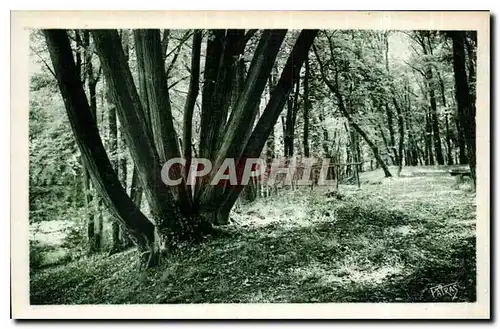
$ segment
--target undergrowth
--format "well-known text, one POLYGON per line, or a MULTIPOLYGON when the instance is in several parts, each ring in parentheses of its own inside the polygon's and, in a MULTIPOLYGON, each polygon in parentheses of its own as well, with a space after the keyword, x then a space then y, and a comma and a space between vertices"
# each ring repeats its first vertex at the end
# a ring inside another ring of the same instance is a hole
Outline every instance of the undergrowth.
POLYGON ((31 304, 204 303, 303 302, 472 302, 476 300, 475 195, 471 192, 453 186, 453 178, 444 176, 383 179, 380 184, 339 187, 343 198, 325 196, 326 191, 318 189, 311 193, 308 189, 289 191, 236 208, 232 216, 234 223, 223 229, 225 233, 197 246, 187 246, 177 253, 169 255, 158 268, 140 272, 137 267, 136 252, 132 250, 111 256, 96 255, 63 265, 34 272, 30 278, 31 304), (455 284, 458 290, 456 296, 433 296, 430 289, 439 284, 455 284))

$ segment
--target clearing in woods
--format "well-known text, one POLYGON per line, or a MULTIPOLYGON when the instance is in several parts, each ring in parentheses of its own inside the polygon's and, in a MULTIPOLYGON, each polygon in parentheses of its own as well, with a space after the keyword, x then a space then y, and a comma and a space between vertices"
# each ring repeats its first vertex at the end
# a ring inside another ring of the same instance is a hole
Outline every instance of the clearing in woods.
POLYGON ((386 179, 380 170, 360 174, 362 189, 349 185, 340 185, 340 194, 327 197, 324 189, 316 189, 312 194, 308 188, 282 192, 278 195, 235 207, 232 216, 234 223, 224 228, 224 233, 197 246, 185 247, 168 257, 159 268, 141 272, 137 268, 135 251, 131 250, 111 256, 102 254, 32 273, 30 280, 31 304, 199 303, 300 302, 417 302, 457 301, 472 302, 476 300, 476 214, 475 195, 467 182, 457 185, 454 178, 445 171, 436 167, 404 167, 401 177, 386 179), (458 290, 455 296, 434 296, 430 288, 440 285, 455 284, 458 290))

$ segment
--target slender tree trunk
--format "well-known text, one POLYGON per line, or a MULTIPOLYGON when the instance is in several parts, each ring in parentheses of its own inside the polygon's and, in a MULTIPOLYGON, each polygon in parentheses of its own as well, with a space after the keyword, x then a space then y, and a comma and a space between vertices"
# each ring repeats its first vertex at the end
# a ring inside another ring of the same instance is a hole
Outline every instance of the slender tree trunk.
MULTIPOLYGON (((183 125, 183 137, 182 141, 184 158, 187 162, 186 168, 190 167, 192 156, 192 149, 191 145, 192 141, 192 124, 194 108, 199 92, 200 58, 202 33, 200 29, 194 32, 193 38, 191 60, 191 74, 187 98, 186 99, 184 110, 183 125)), ((192 195, 191 187, 188 184, 187 188, 188 195, 192 195)))
POLYGON ((432 75, 431 73, 429 80, 430 107, 430 111, 432 127, 434 146, 436 158, 438 165, 444 165, 444 160, 442 152, 442 148, 441 144, 440 133, 437 111, 436 99, 433 87, 431 82, 432 80, 432 75))
MULTIPOLYGON (((268 138, 266 142, 266 160, 269 166, 271 164, 273 159, 275 156, 275 128, 273 127, 268 138)), ((269 76, 268 83, 269 99, 271 98, 273 90, 274 90, 276 83, 276 79, 274 69, 270 77, 269 76)), ((286 134, 286 124, 285 122, 284 130, 284 134, 286 134)), ((286 152, 286 148, 285 146, 285 150, 286 152)))
POLYGON ((400 174, 402 169, 403 163, 403 154, 404 138, 405 134, 404 129, 404 121, 403 112, 395 97, 393 97, 392 100, 397 113, 398 128, 399 132, 398 156, 398 164, 397 162, 398 168, 398 177, 400 174))
POLYGON ((336 97, 338 101, 338 106, 343 116, 347 119, 350 124, 359 134, 365 141, 372 151, 375 158, 382 168, 384 172, 385 177, 390 177, 392 176, 386 164, 380 156, 378 148, 372 141, 365 132, 355 121, 352 117, 349 112, 345 107, 343 97, 338 88, 338 70, 335 71, 335 84, 329 81, 325 73, 324 69, 323 64, 320 59, 315 46, 313 46, 314 52, 320 66, 320 70, 323 81, 326 83, 331 92, 333 92, 336 97))
POLYGON ((305 67, 304 90, 304 106, 303 121, 304 119, 303 141, 304 155, 306 158, 310 157, 309 142, 309 111, 310 107, 309 88, 310 71, 309 58, 307 57, 305 61, 305 67))
MULTIPOLYGON (((324 124, 324 112, 323 108, 321 108, 319 114, 319 121, 321 125, 323 134, 323 141, 322 145, 323 145, 324 156, 327 158, 332 159, 334 158, 333 154, 333 150, 330 150, 329 144, 330 142, 328 131, 324 124)), ((329 167, 327 173, 327 179, 331 179, 334 177, 333 168, 334 167, 329 167)), ((334 136, 333 141, 335 141, 335 133, 334 136)))
MULTIPOLYGON (((431 126, 430 128, 433 134, 433 138, 435 154, 438 165, 444 165, 444 158, 443 158, 441 142, 439 125, 436 98, 434 87, 434 78, 433 69, 430 65, 426 65, 425 70, 425 77, 429 96, 430 106, 430 118, 431 126)), ((422 48, 426 56, 428 54, 433 55, 432 49, 432 45, 430 39, 430 35, 428 34, 421 33, 422 37, 421 42, 422 48), (427 48, 425 42, 425 41, 427 41, 427 48)))
POLYGON ((289 95, 287 103, 287 108, 286 119, 284 127, 284 149, 285 157, 292 157, 294 154, 294 146, 295 124, 297 110, 298 96, 300 85, 300 78, 295 85, 295 90, 293 95, 289 95))
POLYGON ((460 122, 459 114, 457 112, 457 115, 455 119, 455 122, 457 130, 457 138, 459 149, 459 164, 468 164, 465 139, 464 134, 461 123, 460 122))
POLYGON ((395 163, 396 162, 390 149, 387 139, 383 130, 383 128, 379 123, 379 126, 378 126, 382 139, 383 142, 386 149, 387 155, 391 159, 391 163, 395 163))
POLYGON ((446 139, 447 155, 447 164, 449 165, 453 165, 452 147, 451 138, 452 140, 449 124, 449 116, 447 112, 445 115, 446 139))
POLYGON ((425 155, 426 153, 425 164, 428 165, 434 165, 434 159, 432 147, 432 121, 430 112, 431 110, 430 109, 426 109, 426 114, 425 145, 425 155))
POLYGON ((389 133, 389 139, 390 143, 389 147, 390 151, 393 155, 393 157, 391 157, 393 165, 398 165, 399 162, 398 155, 395 144, 395 135, 393 125, 393 114, 388 104, 385 104, 386 114, 389 133))
POLYGON ((465 34, 463 31, 450 32, 453 44, 453 67, 455 78, 455 93, 460 123, 463 130, 466 142, 468 159, 474 183, 476 186, 476 119, 475 121, 476 111, 475 105, 471 100, 469 85, 466 73, 465 54, 464 48, 465 34))
MULTIPOLYGON (((89 243, 89 253, 94 253, 99 251, 100 247, 100 242, 102 238, 102 230, 96 234, 95 215, 97 209, 93 201, 93 195, 90 178, 91 179, 88 169, 82 164, 84 168, 83 177, 84 189, 86 204, 88 210, 87 225, 87 235, 89 243)), ((90 36, 88 31, 83 31, 83 36, 81 44, 84 51, 84 61, 85 67, 84 67, 87 85, 90 101, 90 108, 92 116, 97 121, 97 112, 96 89, 98 76, 96 77, 94 73, 92 61, 92 52, 90 49, 90 36)), ((82 74, 77 71, 77 75, 82 74)))
MULTIPOLYGON (((118 134, 117 123, 116 108, 111 99, 109 89, 106 89, 106 93, 109 107, 108 110, 108 151, 110 155, 112 167, 119 176, 119 167, 118 144, 118 134)), ((120 233, 120 228, 117 220, 111 220, 112 236, 112 244, 110 254, 113 254, 119 252, 121 248, 120 233)))

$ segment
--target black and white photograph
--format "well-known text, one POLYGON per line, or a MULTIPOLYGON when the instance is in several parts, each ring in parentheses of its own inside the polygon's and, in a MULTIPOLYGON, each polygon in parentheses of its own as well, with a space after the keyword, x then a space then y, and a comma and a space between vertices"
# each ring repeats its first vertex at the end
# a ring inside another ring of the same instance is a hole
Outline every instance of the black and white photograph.
MULTIPOLYGON (((17 218, 12 213, 12 237, 21 247, 12 252, 13 280, 21 280, 11 295, 32 311, 71 306, 74 317, 93 317, 74 307, 113 305, 116 318, 141 317, 119 307, 174 307, 178 305, 229 307, 227 311, 203 312, 205 317, 233 318, 231 305, 270 307, 294 304, 295 313, 282 311, 289 317, 300 317, 300 305, 310 310, 321 306, 323 318, 342 317, 342 304, 385 307, 378 315, 352 311, 351 318, 400 316, 396 307, 404 304, 408 318, 449 307, 449 317, 489 318, 489 110, 489 12, 436 14, 392 12, 354 13, 348 26, 340 13, 325 13, 316 22, 310 12, 301 19, 298 11, 296 20, 270 13, 239 20, 234 12, 226 26, 217 21, 223 14, 188 24, 195 14, 183 14, 187 22, 176 27, 156 17, 142 27, 136 23, 98 24, 99 20, 71 22, 68 15, 49 14, 44 24, 18 24, 27 43, 16 61, 25 66, 18 90, 25 99, 17 113, 13 102, 12 117, 22 129, 19 152, 11 167, 23 175, 13 179, 13 201, 22 205, 17 218), (408 306, 422 307, 414 315, 408 306), (326 305, 336 305, 335 313, 326 305)), ((62 308, 51 316, 64 317, 62 308)), ((240 312, 248 319, 260 316, 240 312)), ((101 14, 101 21, 115 17, 101 14)))

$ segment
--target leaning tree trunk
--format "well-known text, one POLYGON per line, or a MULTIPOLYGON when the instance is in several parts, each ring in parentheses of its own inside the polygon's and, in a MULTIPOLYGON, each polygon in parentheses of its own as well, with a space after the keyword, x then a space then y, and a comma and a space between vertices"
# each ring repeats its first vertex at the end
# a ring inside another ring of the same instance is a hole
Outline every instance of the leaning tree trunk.
POLYGON ((455 79, 455 93, 460 123, 463 130, 467 147, 467 152, 469 164, 474 184, 476 185, 476 116, 476 110, 475 105, 472 101, 466 73, 465 56, 464 44, 465 40, 465 35, 463 31, 449 32, 453 42, 453 67, 455 79))
POLYGON ((392 177, 392 176, 386 164, 381 157, 379 153, 378 148, 368 136, 364 130, 358 125, 352 117, 349 112, 346 108, 344 102, 343 97, 338 88, 338 70, 335 71, 335 84, 333 83, 327 78, 322 61, 321 61, 315 46, 313 46, 314 53, 320 66, 320 72, 323 80, 332 93, 335 95, 338 101, 338 107, 342 114, 348 121, 349 123, 358 133, 365 141, 372 151, 375 158, 384 172, 385 177, 392 177))
MULTIPOLYGON (((170 105, 168 104, 168 90, 162 61, 159 31, 143 30, 133 31, 137 41, 136 48, 137 53, 142 52, 142 58, 138 58, 138 62, 142 59, 148 96, 151 126, 152 130, 148 125, 145 113, 122 49, 120 38, 115 30, 92 30, 101 64, 112 94, 113 102, 116 106, 119 119, 124 128, 127 145, 138 172, 139 179, 150 207, 152 219, 155 223, 159 236, 167 246, 175 246, 180 240, 197 240, 201 238, 209 226, 193 213, 194 209, 184 199, 187 195, 184 184, 179 184, 174 190, 165 185, 161 176, 163 160, 180 156, 177 140, 171 119, 170 105)), ((170 173, 171 179, 183 179, 182 170, 178 167, 170 173)))
MULTIPOLYGON (((249 68, 243 91, 238 99, 237 103, 231 114, 231 119, 226 125, 220 136, 222 143, 218 151, 215 155, 213 163, 213 168, 220 168, 227 158, 235 159, 239 159, 246 143, 252 131, 253 123, 255 121, 258 110, 258 104, 266 85, 267 79, 271 73, 277 54, 286 34, 286 30, 272 30, 268 31, 264 31, 256 50, 249 68)), ((224 204, 226 190, 232 190, 237 187, 234 186, 203 184, 200 195, 199 202, 202 213, 205 218, 209 218, 209 222, 223 223, 227 223, 229 211, 233 204, 228 209, 224 204)), ((205 182, 211 182, 217 173, 214 171, 207 176, 205 182)), ((217 126, 217 122, 213 122, 212 127, 217 126)), ((273 128, 277 120, 273 120, 273 128)), ((236 168, 244 168, 237 165, 236 168)))
MULTIPOLYGON (((245 159, 258 157, 262 151, 266 141, 279 117, 286 101, 286 97, 293 87, 299 77, 300 70, 306 59, 310 48, 319 30, 303 30, 300 34, 288 58, 279 80, 274 90, 270 99, 250 136, 240 157, 244 161, 245 159)), ((241 186, 224 191, 225 200, 222 204, 222 209, 229 209, 233 206, 242 190, 241 186)))
POLYGON ((97 125, 92 113, 76 70, 71 47, 66 32, 62 30, 43 30, 54 69, 70 123, 85 164, 91 175, 95 188, 117 220, 127 229, 141 253, 141 264, 148 265, 153 265, 156 261, 155 253, 152 249, 154 245, 154 226, 142 213, 131 200, 121 185, 109 159, 98 132, 97 125))

